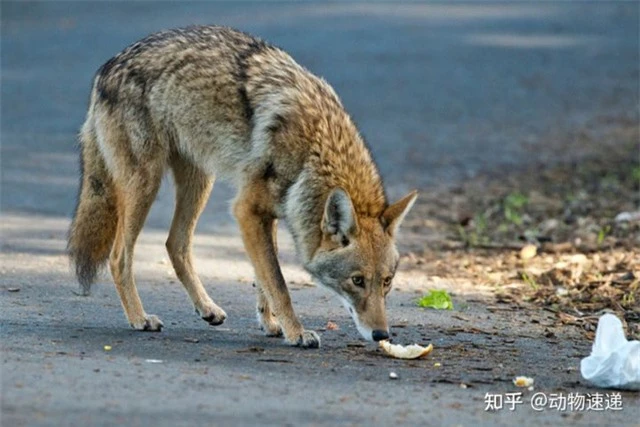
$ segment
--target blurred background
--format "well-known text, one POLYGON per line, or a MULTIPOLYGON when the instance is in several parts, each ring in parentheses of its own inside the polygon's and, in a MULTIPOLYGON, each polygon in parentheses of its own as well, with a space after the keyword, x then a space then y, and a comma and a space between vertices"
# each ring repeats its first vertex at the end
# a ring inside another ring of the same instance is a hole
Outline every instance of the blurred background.
MULTIPOLYGON (((129 44, 157 30, 193 24, 217 24, 235 27, 262 37, 288 51, 297 61, 332 84, 368 141, 393 197, 413 187, 424 189, 456 183, 487 171, 507 171, 525 164, 545 164, 579 158, 583 149, 571 133, 598 126, 600 130, 621 124, 638 123, 638 2, 587 2, 409 4, 236 2, 2 2, 2 211, 71 216, 77 184, 76 134, 84 119, 92 78, 98 67, 129 44)), ((226 200, 229 191, 217 186, 212 200, 226 200)), ((164 188, 159 200, 172 196, 164 188)), ((151 221, 161 221, 156 210, 151 221)))

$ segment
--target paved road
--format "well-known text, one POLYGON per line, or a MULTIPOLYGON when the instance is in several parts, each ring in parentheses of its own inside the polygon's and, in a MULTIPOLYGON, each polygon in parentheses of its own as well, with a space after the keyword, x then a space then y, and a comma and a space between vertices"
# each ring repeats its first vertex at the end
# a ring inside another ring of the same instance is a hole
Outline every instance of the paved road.
POLYGON ((527 322, 530 315, 546 321, 541 313, 489 313, 480 290, 460 291, 456 302, 466 310, 461 314, 426 312, 413 307, 414 290, 433 284, 433 280, 403 271, 388 310, 399 341, 433 341, 438 349, 431 360, 407 363, 385 359, 371 344, 360 348, 357 333, 337 301, 322 290, 304 285, 309 280, 296 264, 290 241, 284 240, 282 258, 298 312, 307 326, 320 330, 330 318, 342 329, 322 332, 323 349, 302 352, 261 336, 254 323, 251 272, 228 210, 229 187, 218 185, 199 226, 196 247, 198 268, 214 297, 231 316, 223 327, 212 329, 194 316, 185 295, 169 268, 163 246, 173 204, 171 185, 163 186, 138 246, 136 269, 141 294, 148 311, 161 316, 168 328, 161 335, 129 332, 109 277, 105 276, 90 299, 73 296, 74 283, 64 257, 64 241, 77 189, 77 159, 74 136, 83 120, 92 75, 104 61, 134 40, 159 29, 197 23, 228 24, 259 35, 280 46, 334 86, 370 143, 393 197, 415 186, 426 189, 464 179, 479 171, 513 167, 536 158, 542 143, 585 126, 603 126, 613 119, 638 120, 638 3, 571 4, 567 3, 450 5, 186 3, 3 2, 1 18, 1 176, 2 242, 0 274, 2 369, 2 425, 98 425, 291 424, 497 424, 580 423, 630 425, 640 418, 638 395, 624 394, 625 411, 602 414, 518 411, 484 412, 484 394, 511 391, 510 376, 527 372, 536 377, 541 391, 594 393, 579 381, 575 368, 591 345, 559 330, 555 340, 538 338, 544 333, 527 322), (489 334, 459 332, 470 322, 489 334), (401 376, 396 382, 387 378, 392 369, 401 376))

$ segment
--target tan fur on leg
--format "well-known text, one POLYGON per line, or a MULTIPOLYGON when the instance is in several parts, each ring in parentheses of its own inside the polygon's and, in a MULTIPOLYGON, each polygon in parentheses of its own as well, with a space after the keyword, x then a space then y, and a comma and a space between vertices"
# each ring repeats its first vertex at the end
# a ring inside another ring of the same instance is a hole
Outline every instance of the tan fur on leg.
POLYGON ((135 243, 160 186, 162 169, 150 167, 146 170, 141 168, 126 182, 115 182, 118 189, 118 207, 119 217, 116 236, 110 258, 110 267, 119 297, 130 325, 137 330, 152 331, 160 331, 164 325, 157 316, 146 314, 137 291, 133 273, 133 257, 135 243))
POLYGON ((257 182, 242 189, 234 204, 234 213, 239 223, 245 248, 254 266, 257 280, 258 281, 271 309, 276 315, 286 340, 289 344, 309 348, 317 348, 320 344, 320 340, 316 332, 304 330, 294 312, 291 302, 290 296, 280 269, 273 240, 274 217, 270 214, 266 205, 261 205, 261 199, 255 195, 269 194, 261 187, 261 183, 257 182))
POLYGON ((213 185, 213 179, 207 176, 194 166, 183 159, 174 156, 171 161, 176 187, 176 207, 169 236, 166 242, 166 246, 176 274, 188 293, 194 305, 197 312, 204 320, 213 325, 218 325, 223 323, 227 316, 225 312, 210 298, 200 280, 193 267, 192 250, 192 240, 197 221, 205 206, 213 185))
MULTIPOLYGON (((282 330, 278 322, 276 317, 272 311, 268 301, 261 286, 259 281, 256 280, 257 292, 257 302, 256 306, 257 316, 260 325, 266 336, 271 337, 278 337, 282 336, 282 330)), ((277 239, 277 220, 274 219, 272 229, 272 239, 276 256, 278 252, 277 239)))

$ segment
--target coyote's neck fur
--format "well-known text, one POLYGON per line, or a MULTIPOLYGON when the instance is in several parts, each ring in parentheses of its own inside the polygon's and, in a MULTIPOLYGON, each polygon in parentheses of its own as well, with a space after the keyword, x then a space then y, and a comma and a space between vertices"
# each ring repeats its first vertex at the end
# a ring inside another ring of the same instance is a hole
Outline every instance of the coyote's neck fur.
POLYGON ((322 234, 319 226, 327 196, 334 188, 342 188, 350 197, 357 217, 368 218, 380 218, 388 204, 379 172, 363 139, 331 86, 299 65, 288 55, 274 47, 264 44, 251 56, 247 57, 247 95, 255 112, 252 134, 254 147, 260 147, 259 155, 264 158, 263 147, 272 147, 274 157, 279 158, 285 153, 299 161, 294 165, 290 164, 287 170, 278 171, 291 178, 286 187, 286 211, 285 216, 303 259, 308 260, 320 245, 322 234), (303 223, 297 218, 307 218, 303 223))
POLYGON ((324 117, 320 117, 310 138, 312 153, 309 160, 310 167, 324 179, 328 188, 342 187, 350 196, 355 210, 359 216, 372 217, 379 217, 387 205, 381 179, 370 154, 356 128, 347 114, 343 110, 325 111, 324 117))

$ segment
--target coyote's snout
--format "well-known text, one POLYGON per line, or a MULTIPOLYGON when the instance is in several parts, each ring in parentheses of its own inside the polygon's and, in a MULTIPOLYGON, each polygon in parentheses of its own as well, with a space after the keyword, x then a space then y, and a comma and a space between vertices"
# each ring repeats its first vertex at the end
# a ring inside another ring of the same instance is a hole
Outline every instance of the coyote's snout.
POLYGON ((167 168, 173 173, 176 190, 176 207, 166 246, 173 266, 201 318, 214 325, 224 322, 227 314, 210 298, 193 267, 191 248, 195 226, 217 177, 231 181, 238 189, 233 208, 247 253, 256 271, 258 320, 268 336, 284 336, 288 344, 317 348, 320 343, 317 333, 304 329, 295 315, 277 257, 276 220, 285 220, 303 264, 319 283, 339 294, 364 338, 377 341, 389 337, 384 303, 399 261, 394 239, 400 224, 416 198, 415 191, 392 205, 387 202, 380 176, 360 134, 329 84, 308 72, 283 51, 249 35, 223 27, 201 26, 156 33, 130 46, 100 67, 94 80, 87 117, 80 134, 82 166, 81 190, 67 246, 83 291, 87 294, 100 266, 108 263, 129 324, 139 330, 158 331, 164 326, 159 317, 145 313, 135 285, 132 263, 135 243, 167 168))

